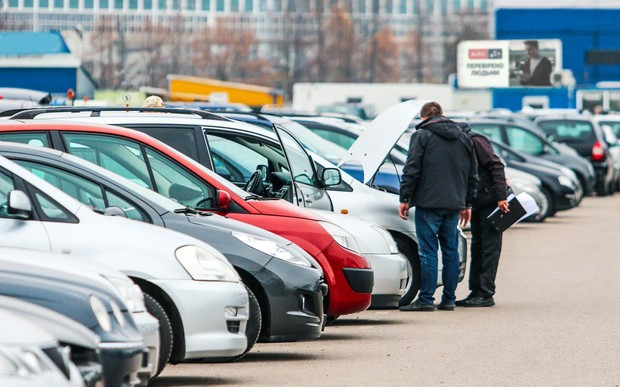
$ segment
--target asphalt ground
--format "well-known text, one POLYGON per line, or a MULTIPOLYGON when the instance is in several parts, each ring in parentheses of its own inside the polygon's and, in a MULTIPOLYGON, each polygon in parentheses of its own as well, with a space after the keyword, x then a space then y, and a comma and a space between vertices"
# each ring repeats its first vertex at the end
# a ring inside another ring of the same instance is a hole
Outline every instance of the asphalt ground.
MULTIPOLYGON (((497 281, 496 307, 487 308, 458 308, 454 311, 408 312, 377 310, 341 317, 333 326, 328 326, 320 339, 309 342, 259 344, 240 362, 229 364, 189 363, 167 367, 154 385, 164 386, 215 385, 326 385, 419 386, 434 385, 483 386, 540 386, 593 385, 616 386, 620 385, 620 195, 610 198, 585 198, 578 208, 563 212, 541 224, 526 223, 515 226, 504 234, 504 245, 497 281)), ((465 279, 456 292, 460 299, 469 293, 465 279)))

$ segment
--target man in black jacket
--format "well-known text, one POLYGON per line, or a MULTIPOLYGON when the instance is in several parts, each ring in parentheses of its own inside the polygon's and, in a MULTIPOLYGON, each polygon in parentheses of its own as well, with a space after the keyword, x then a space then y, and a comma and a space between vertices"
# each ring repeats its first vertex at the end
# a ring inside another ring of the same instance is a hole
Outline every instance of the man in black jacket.
POLYGON ((411 304, 401 307, 403 311, 434 311, 434 295, 437 285, 438 255, 438 241, 441 247, 443 267, 442 274, 444 288, 441 302, 437 308, 444 310, 453 310, 456 298, 455 293, 458 282, 460 260, 458 252, 458 221, 466 223, 472 214, 470 208, 473 200, 477 180, 476 161, 472 142, 456 123, 443 116, 441 106, 435 102, 429 102, 422 107, 421 114, 423 121, 415 127, 419 129, 412 135, 406 163, 404 167, 401 185, 399 214, 403 219, 407 219, 410 206, 416 206, 415 215, 416 232, 418 237, 420 262, 420 290, 418 299, 411 304))
POLYGON ((473 132, 468 124, 460 123, 459 125, 463 131, 473 142, 477 159, 479 180, 476 196, 472 206, 471 229, 472 238, 471 243, 471 257, 469 286, 471 293, 467 298, 456 302, 456 306, 473 307, 486 307, 494 305, 495 281, 502 245, 502 234, 495 229, 486 218, 498 207, 505 212, 509 212, 507 198, 507 187, 503 163, 495 153, 491 144, 484 135, 473 132))

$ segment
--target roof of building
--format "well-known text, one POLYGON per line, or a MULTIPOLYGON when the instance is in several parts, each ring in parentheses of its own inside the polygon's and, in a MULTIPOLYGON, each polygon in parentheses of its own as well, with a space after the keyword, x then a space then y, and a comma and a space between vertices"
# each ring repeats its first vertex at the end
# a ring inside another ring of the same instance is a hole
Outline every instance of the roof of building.
POLYGON ((57 54, 69 54, 70 51, 63 38, 59 32, 0 32, 0 56, 25 56, 34 55, 57 54))

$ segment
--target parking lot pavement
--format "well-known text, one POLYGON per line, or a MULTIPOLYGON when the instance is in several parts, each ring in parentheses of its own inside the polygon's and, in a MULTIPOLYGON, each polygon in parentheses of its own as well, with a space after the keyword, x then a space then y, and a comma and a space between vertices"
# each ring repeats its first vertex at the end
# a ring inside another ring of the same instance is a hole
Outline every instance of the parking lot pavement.
MULTIPOLYGON (((580 207, 568 212, 563 212, 541 224, 524 223, 506 232, 497 283, 496 306, 491 308, 428 312, 370 311, 340 318, 334 326, 328 326, 321 339, 314 342, 258 344, 244 360, 231 364, 208 364, 192 363, 166 367, 156 386, 216 385, 563 385, 620 385, 620 194, 612 198, 586 198, 580 207)), ((466 280, 459 285, 458 297, 468 295, 466 280)))

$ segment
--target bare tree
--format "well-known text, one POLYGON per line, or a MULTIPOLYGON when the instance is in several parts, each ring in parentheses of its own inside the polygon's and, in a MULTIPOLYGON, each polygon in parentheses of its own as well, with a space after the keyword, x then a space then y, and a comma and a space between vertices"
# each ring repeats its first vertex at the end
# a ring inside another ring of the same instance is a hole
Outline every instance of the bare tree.
POLYGON ((373 39, 376 47, 376 51, 375 68, 374 73, 376 82, 394 82, 399 80, 399 50, 392 33, 388 27, 384 27, 377 33, 373 39))
POLYGON ((334 5, 331 10, 330 16, 326 23, 325 31, 327 38, 325 44, 325 56, 323 59, 327 71, 324 76, 324 80, 338 82, 349 82, 357 80, 357 71, 355 58, 358 46, 358 40, 350 13, 338 5, 334 5))

